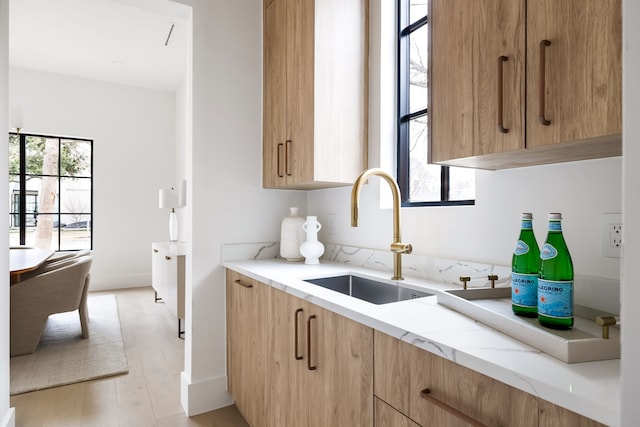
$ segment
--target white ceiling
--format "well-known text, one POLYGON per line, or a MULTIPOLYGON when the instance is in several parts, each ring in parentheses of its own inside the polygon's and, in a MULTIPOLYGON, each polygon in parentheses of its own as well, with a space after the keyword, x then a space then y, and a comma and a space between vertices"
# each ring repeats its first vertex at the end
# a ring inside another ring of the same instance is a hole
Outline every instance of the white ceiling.
POLYGON ((186 23, 189 12, 187 7, 167 0, 10 0, 10 47, 9 56, 10 66, 49 72, 160 90, 175 90, 184 79, 186 67, 186 23), (172 24, 175 23, 168 46, 164 46, 172 24))

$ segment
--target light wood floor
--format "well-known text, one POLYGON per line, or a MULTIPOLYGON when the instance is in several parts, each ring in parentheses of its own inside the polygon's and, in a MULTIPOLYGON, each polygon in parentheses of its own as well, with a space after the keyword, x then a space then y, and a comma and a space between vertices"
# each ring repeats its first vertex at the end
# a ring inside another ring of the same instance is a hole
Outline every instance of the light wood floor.
POLYGON ((16 408, 16 427, 56 426, 135 427, 153 426, 164 427, 208 426, 213 427, 249 427, 233 406, 188 418, 184 413, 180 403, 180 374, 184 365, 184 341, 177 337, 177 322, 162 303, 154 303, 154 291, 151 287, 103 292, 116 295, 129 367, 128 374, 13 396, 9 399, 11 406, 16 408))

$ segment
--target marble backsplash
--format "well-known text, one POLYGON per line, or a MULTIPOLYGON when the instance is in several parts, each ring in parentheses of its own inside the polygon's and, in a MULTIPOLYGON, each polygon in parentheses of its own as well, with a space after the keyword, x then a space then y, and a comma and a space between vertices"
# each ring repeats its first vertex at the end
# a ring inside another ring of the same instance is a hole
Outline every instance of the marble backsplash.
MULTIPOLYGON (((412 254, 402 256, 403 276, 449 284, 453 287, 461 286, 460 276, 472 276, 469 287, 482 287, 489 286, 488 275, 498 275, 496 286, 510 286, 511 272, 510 266, 494 265, 412 254)), ((575 280, 575 303, 595 308, 614 314, 620 314, 620 288, 618 280, 582 276, 576 275, 575 280)), ((321 260, 356 266, 393 274, 393 257, 390 251, 362 248, 336 244, 325 244, 325 252, 321 260)), ((257 243, 225 244, 222 248, 222 262, 255 259, 270 259, 279 258, 279 242, 261 242, 257 243)))

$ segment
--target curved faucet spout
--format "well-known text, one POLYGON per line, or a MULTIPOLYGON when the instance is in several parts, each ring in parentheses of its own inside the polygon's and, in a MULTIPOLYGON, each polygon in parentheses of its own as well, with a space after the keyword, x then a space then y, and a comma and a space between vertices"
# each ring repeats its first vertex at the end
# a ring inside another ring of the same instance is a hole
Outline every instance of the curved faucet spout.
POLYGON ((376 168, 365 170, 356 180, 353 186, 351 196, 351 223, 352 227, 358 227, 359 205, 359 196, 361 188, 370 177, 376 175, 384 179, 390 186, 393 198, 393 241, 390 248, 394 255, 394 273, 393 280, 403 280, 401 265, 401 253, 411 254, 412 250, 412 245, 401 243, 400 197, 400 191, 397 183, 391 175, 382 169, 376 168))

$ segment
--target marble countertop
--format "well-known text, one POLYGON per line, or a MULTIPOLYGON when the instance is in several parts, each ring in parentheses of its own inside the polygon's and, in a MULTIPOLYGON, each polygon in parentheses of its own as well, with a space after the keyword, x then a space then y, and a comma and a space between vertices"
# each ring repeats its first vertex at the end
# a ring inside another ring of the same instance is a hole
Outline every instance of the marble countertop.
POLYGON ((278 259, 265 260, 227 261, 224 266, 240 273, 409 343, 531 394, 610 426, 618 426, 620 422, 619 406, 620 398, 620 360, 615 360, 566 364, 531 347, 437 303, 437 294, 446 289, 452 289, 452 285, 440 283, 422 278, 405 277, 402 286, 433 293, 433 296, 381 305, 376 305, 305 282, 304 279, 351 273, 389 281, 388 273, 346 264, 325 262, 319 265, 307 265, 300 263, 291 263, 278 259))

